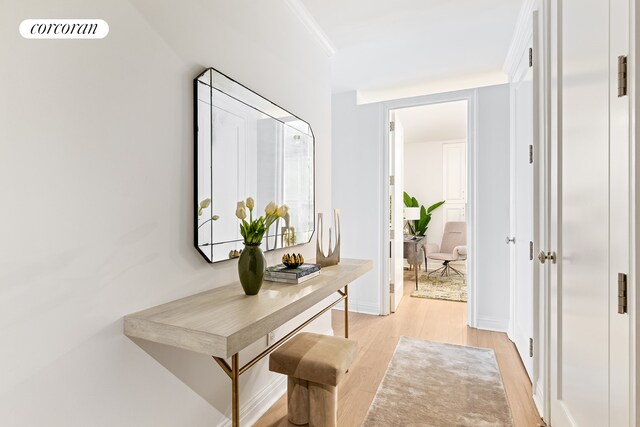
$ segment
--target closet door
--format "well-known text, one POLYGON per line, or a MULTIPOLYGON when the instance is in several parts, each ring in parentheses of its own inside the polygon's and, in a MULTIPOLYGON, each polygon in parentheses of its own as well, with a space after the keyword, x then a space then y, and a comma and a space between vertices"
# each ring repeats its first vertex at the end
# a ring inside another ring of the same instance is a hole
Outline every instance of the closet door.
POLYGON ((593 2, 578 0, 563 0, 561 4, 561 113, 560 151, 558 157, 560 194, 559 199, 559 262, 551 267, 551 424, 555 427, 573 426, 590 427, 620 427, 636 425, 630 418, 630 314, 618 312, 618 274, 628 275, 630 263, 630 175, 629 96, 617 97, 618 55, 628 55, 629 29, 629 0, 612 0, 593 2))

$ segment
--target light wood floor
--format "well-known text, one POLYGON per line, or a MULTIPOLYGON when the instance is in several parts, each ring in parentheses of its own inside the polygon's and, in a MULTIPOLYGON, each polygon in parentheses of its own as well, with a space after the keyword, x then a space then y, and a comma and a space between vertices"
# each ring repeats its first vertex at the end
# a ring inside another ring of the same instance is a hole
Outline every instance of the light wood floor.
MULTIPOLYGON (((466 303, 413 298, 409 295, 416 282, 405 281, 405 295, 396 313, 389 316, 374 316, 351 313, 349 319, 350 338, 358 340, 361 352, 338 389, 339 402, 338 425, 342 427, 360 426, 372 401, 394 351, 400 336, 406 336, 468 346, 494 348, 516 427, 535 427, 543 424, 533 403, 530 383, 515 347, 505 334, 478 330, 466 326, 466 303)), ((254 425, 258 427, 290 426, 286 418, 286 394, 254 425)), ((344 332, 343 312, 334 310, 332 314, 332 322, 336 336, 344 332)))

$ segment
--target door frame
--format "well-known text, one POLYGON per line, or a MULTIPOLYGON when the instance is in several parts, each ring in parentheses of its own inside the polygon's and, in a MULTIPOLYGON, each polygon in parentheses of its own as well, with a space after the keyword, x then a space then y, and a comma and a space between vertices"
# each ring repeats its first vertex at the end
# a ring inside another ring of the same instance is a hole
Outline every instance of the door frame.
MULTIPOLYGON (((477 240, 477 179, 476 175, 477 171, 476 143, 477 137, 477 89, 470 89, 430 95, 426 95, 388 101, 382 103, 382 126, 383 140, 382 167, 381 200, 389 200, 389 144, 390 114, 391 110, 460 101, 467 101, 467 207, 466 211, 468 252, 467 259, 467 321, 469 326, 476 327, 477 319, 476 300, 477 274, 475 249, 477 240)), ((389 211, 385 203, 382 214, 383 222, 383 230, 381 242, 382 247, 380 263, 382 267, 382 278, 388 277, 389 241, 389 211)), ((381 310, 380 314, 385 315, 390 313, 390 288, 384 279, 380 284, 381 310)))

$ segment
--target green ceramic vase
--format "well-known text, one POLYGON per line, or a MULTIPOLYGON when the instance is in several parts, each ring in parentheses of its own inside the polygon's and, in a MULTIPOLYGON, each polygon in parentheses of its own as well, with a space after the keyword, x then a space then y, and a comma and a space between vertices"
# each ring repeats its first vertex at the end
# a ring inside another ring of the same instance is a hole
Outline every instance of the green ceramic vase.
POLYGON ((259 291, 262 285, 266 266, 266 261, 259 244, 245 244, 245 247, 240 256, 238 262, 238 271, 241 284, 246 295, 256 295, 259 291))

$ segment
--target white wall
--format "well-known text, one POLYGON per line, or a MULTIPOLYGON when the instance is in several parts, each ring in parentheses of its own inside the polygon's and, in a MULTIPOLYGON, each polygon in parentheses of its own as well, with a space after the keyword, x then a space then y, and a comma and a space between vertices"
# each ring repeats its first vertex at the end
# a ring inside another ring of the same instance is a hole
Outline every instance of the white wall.
MULTIPOLYGON (((454 141, 432 141, 404 144, 404 183, 405 191, 416 199, 427 208, 438 201, 444 200, 443 181, 443 144, 464 142, 464 140, 456 140, 454 141)), ((444 205, 433 212, 427 233, 427 242, 441 245, 444 225, 444 205)))
MULTIPOLYGON (((333 205, 343 209, 343 248, 348 248, 350 257, 374 259, 374 271, 361 279, 350 297, 350 308, 367 312, 382 312, 381 287, 388 282, 382 275, 381 260, 384 242, 383 210, 388 208, 388 200, 382 200, 383 171, 384 103, 356 105, 356 92, 333 94, 332 136, 333 205)), ((460 95, 475 93, 477 105, 476 147, 478 152, 476 168, 477 202, 477 291, 476 310, 477 326, 486 329, 506 331, 509 311, 509 284, 508 280, 509 252, 504 240, 509 228, 509 85, 498 85, 466 91, 459 91, 460 95)), ((397 99, 392 105, 396 109, 399 103, 397 99)))
MULTIPOLYGON (((234 260, 209 266, 193 248, 193 122, 192 79, 205 67, 212 65, 311 123, 317 140, 317 210, 331 210, 330 62, 283 1, 244 1, 72 0, 58 2, 3 0, 0 4, 0 62, 2 66, 0 114, 0 180, 2 187, 0 234, 0 425, 13 426, 209 426, 221 424, 230 412, 230 381, 208 356, 127 339, 122 332, 123 315, 230 282, 238 276, 234 260), (24 18, 102 18, 110 24, 110 33, 104 40, 24 40, 17 29, 24 18)), ((283 377, 268 373, 264 361, 241 378, 241 403, 264 411, 283 389, 283 377)), ((259 341, 240 356, 245 360, 267 344, 259 341)), ((327 315, 314 328, 326 332, 331 326, 327 315)), ((302 248, 304 256, 314 256, 313 244, 302 248)), ((273 264, 282 252, 266 256, 273 264)))
POLYGON ((381 205, 389 210, 389 202, 383 203, 381 189, 383 178, 381 174, 383 157, 382 104, 356 105, 356 92, 348 92, 334 95, 332 103, 332 163, 339 163, 339 167, 332 167, 332 184, 333 206, 341 210, 341 252, 343 256, 373 260, 373 270, 349 286, 349 310, 375 314, 380 314, 381 299, 380 286, 382 279, 380 260, 382 255, 382 227, 383 216, 381 205))

